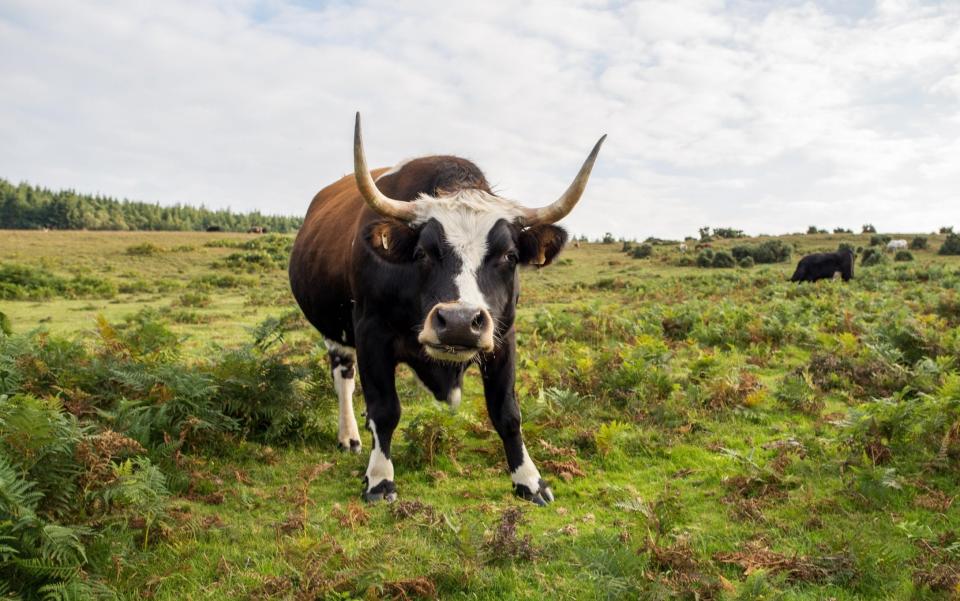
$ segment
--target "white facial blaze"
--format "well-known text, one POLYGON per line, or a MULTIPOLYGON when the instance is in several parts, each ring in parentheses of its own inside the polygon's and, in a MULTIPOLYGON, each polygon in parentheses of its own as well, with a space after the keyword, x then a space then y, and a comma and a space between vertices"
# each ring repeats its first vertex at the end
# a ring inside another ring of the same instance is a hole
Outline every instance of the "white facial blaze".
POLYGON ((518 484, 526 486, 532 492, 537 492, 540 487, 539 483, 542 478, 537 468, 528 454, 525 444, 522 449, 522 462, 511 474, 511 479, 514 484, 518 484))
POLYGON ((369 491, 385 480, 389 481, 393 481, 394 477, 394 469, 391 460, 386 457, 381 450, 374 421, 369 419, 369 427, 373 434, 374 444, 371 453, 366 474, 368 486, 367 490, 369 491))
POLYGON ((514 202, 494 196, 478 190, 464 190, 453 195, 436 198, 423 196, 416 201, 418 216, 413 224, 419 224, 434 218, 443 226, 445 239, 461 262, 461 269, 454 279, 459 297, 457 301, 474 307, 490 310, 489 306, 479 286, 478 275, 487 251, 487 240, 489 232, 500 219, 512 221, 522 214, 521 207, 514 202))

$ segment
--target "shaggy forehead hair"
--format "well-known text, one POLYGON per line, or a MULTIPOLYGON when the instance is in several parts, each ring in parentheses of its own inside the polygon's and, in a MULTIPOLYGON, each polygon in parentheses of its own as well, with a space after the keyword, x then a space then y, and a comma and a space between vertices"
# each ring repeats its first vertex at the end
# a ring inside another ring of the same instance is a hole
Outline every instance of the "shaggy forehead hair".
POLYGON ((461 301, 467 302, 479 307, 490 308, 479 287, 477 275, 488 250, 487 243, 488 234, 500 219, 512 222, 522 215, 522 207, 514 202, 474 188, 439 197, 421 195, 415 203, 417 215, 411 225, 416 226, 435 218, 443 226, 445 240, 462 262, 461 271, 455 278, 461 301))

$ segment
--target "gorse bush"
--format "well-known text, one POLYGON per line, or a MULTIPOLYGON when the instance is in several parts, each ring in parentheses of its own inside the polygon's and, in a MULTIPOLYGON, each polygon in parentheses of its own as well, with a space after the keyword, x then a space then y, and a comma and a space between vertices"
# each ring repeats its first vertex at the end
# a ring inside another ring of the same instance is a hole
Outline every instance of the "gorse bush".
POLYGON ((785 262, 789 260, 793 251, 787 244, 780 240, 768 240, 755 245, 742 245, 733 247, 731 251, 734 259, 738 261, 748 256, 752 258, 756 264, 768 264, 785 262))
POLYGON ((719 251, 715 253, 711 263, 711 267, 716 268, 731 268, 736 265, 736 261, 730 254, 725 251, 719 251))
POLYGON ((906 250, 900 250, 895 253, 894 260, 896 262, 908 262, 914 260, 914 256, 910 251, 906 250))
POLYGON ((708 248, 700 251, 696 259, 696 263, 698 267, 707 268, 712 266, 715 254, 713 250, 708 248))
POLYGON ((633 248, 630 253, 631 257, 638 259, 647 258, 651 256, 653 252, 653 247, 649 244, 645 243, 633 248))
POLYGON ((879 265, 886 262, 887 259, 883 252, 877 248, 872 246, 872 247, 865 248, 861 256, 861 265, 865 267, 879 265))
POLYGON ((928 247, 928 238, 925 236, 915 236, 910 240, 909 247, 912 250, 926 250, 928 247))
POLYGON ((889 235, 872 235, 870 239, 870 246, 884 246, 892 240, 892 237, 889 235))
POLYGON ((960 255, 960 235, 952 233, 946 234, 948 235, 938 251, 938 255, 960 255))
POLYGON ((152 243, 146 242, 139 244, 127 247, 126 252, 127 255, 136 256, 154 256, 162 253, 163 249, 152 243))

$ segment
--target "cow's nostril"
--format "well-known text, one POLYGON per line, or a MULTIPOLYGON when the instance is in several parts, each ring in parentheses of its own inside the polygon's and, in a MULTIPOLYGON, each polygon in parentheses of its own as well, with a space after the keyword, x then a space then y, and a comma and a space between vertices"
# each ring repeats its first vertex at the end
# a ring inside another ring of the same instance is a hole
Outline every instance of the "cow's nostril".
POLYGON ((445 328, 447 324, 446 320, 445 320, 440 311, 437 311, 435 315, 436 325, 440 328, 445 328))
POLYGON ((478 312, 474 317, 471 323, 471 326, 474 331, 479 332, 484 325, 485 321, 484 315, 482 312, 478 312))

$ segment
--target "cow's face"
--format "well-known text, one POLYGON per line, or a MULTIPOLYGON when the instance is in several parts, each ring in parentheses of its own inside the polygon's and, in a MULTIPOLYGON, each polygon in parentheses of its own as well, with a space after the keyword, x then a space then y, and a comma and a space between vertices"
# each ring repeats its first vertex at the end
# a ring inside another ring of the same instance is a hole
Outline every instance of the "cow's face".
POLYGON ((411 226, 391 220, 378 221, 367 228, 366 240, 379 255, 387 260, 412 265, 417 280, 408 284, 416 287, 419 332, 417 339, 428 356, 439 361, 468 362, 479 354, 493 352, 498 340, 513 324, 519 290, 517 268, 522 265, 544 266, 550 263, 563 247, 567 236, 563 229, 548 224, 524 229, 514 224, 513 204, 485 194, 481 200, 462 193, 454 197, 418 199, 420 217, 411 226))

